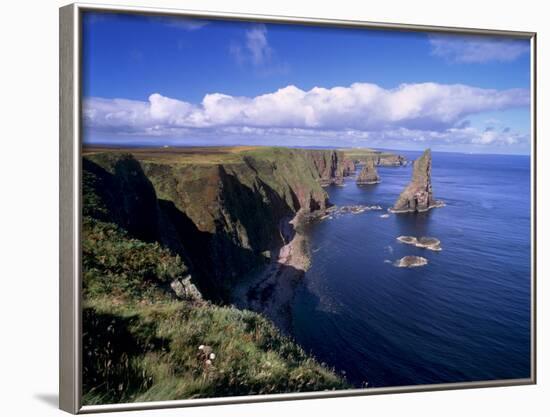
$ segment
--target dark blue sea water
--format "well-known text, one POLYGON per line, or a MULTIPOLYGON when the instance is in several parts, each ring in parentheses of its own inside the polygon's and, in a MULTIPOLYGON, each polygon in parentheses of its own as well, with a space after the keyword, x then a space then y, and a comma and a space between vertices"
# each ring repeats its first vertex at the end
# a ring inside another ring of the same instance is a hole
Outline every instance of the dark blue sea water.
MULTIPOLYGON (((366 382, 375 387, 520 378, 530 378, 530 158, 525 156, 477 155, 433 153, 432 179, 435 198, 444 200, 448 206, 422 214, 404 214, 381 218, 381 211, 350 214, 312 224, 307 228, 312 250, 312 265, 298 291, 293 308, 294 318, 294 335, 299 343, 320 360, 346 374, 350 381, 358 386, 366 382), (399 243, 396 239, 399 235, 432 236, 441 239, 443 251, 435 252, 399 243), (417 268, 397 268, 390 263, 406 255, 419 255, 428 259, 430 264, 417 268)), ((335 205, 374 204, 390 207, 410 179, 412 167, 399 168, 379 168, 380 184, 360 188, 351 180, 346 182, 346 187, 330 187, 327 192, 335 205)), ((403 152, 411 160, 420 153, 403 152)))

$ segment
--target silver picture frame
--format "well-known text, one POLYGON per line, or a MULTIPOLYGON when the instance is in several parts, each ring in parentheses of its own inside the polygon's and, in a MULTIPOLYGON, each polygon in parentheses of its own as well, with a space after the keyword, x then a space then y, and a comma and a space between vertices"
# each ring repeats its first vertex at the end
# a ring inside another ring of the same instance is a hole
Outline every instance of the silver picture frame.
POLYGON ((76 3, 59 8, 59 29, 60 89, 59 93, 60 125, 59 151, 60 161, 59 182, 60 232, 59 327, 59 408, 72 414, 183 407, 244 403, 403 393, 471 388, 512 386, 536 384, 536 285, 536 236, 537 104, 536 67, 537 45, 537 34, 533 32, 446 27, 347 20, 339 20, 286 16, 275 16, 252 14, 121 6, 76 3), (351 28, 375 28, 388 30, 413 31, 500 36, 529 40, 531 45, 531 255, 531 378, 376 388, 354 389, 337 391, 228 397, 82 406, 81 299, 81 182, 81 142, 82 134, 81 111, 81 14, 90 11, 202 18, 351 28))

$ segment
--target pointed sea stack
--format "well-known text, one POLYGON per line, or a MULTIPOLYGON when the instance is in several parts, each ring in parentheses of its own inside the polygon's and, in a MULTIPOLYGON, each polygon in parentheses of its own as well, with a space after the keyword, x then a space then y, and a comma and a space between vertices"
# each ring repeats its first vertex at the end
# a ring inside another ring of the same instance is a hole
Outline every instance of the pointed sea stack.
POLYGON ((379 177, 374 163, 374 159, 370 158, 366 160, 366 162, 357 178, 357 185, 362 185, 375 184, 380 182, 380 177, 379 177))
POLYGON ((346 176, 350 176, 355 173, 356 167, 354 161, 346 158, 343 162, 343 175, 346 176))
POLYGON ((412 180, 401 194, 391 210, 393 213, 419 212, 424 212, 432 208, 444 206, 441 201, 436 201, 433 196, 431 180, 431 168, 432 164, 431 149, 426 149, 420 158, 414 161, 412 180))

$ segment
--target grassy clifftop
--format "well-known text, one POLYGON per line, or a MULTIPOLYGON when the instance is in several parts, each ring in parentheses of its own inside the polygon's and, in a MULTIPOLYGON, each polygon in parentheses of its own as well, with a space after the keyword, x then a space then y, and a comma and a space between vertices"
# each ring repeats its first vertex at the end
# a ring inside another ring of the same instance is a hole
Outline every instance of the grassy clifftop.
POLYGON ((368 148, 351 148, 349 149, 344 149, 341 151, 346 159, 349 159, 356 162, 365 163, 369 160, 373 161, 375 165, 384 166, 400 166, 404 165, 408 162, 404 156, 395 154, 390 152, 376 150, 368 148))

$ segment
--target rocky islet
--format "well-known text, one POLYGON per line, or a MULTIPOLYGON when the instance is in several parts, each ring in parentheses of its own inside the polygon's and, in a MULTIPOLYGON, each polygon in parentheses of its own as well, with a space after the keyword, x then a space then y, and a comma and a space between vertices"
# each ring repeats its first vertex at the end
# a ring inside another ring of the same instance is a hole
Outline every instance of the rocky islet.
POLYGON ((440 240, 434 237, 423 237, 417 238, 413 236, 400 236, 396 239, 402 243, 414 246, 420 248, 422 248, 434 251, 441 251, 442 249, 440 240))
POLYGON ((369 185, 376 184, 380 182, 380 178, 376 169, 373 159, 368 159, 366 163, 363 166, 358 176, 356 181, 357 185, 369 185))
POLYGON ((403 268, 413 268, 423 266, 428 264, 428 260, 426 258, 418 256, 409 255, 404 257, 403 257, 395 262, 394 264, 396 267, 403 268))
POLYGON ((413 168, 412 179, 402 192, 392 208, 391 211, 395 213, 424 212, 436 207, 443 207, 443 202, 435 200, 433 194, 431 177, 432 163, 432 155, 430 149, 426 149, 420 158, 414 161, 413 168))

